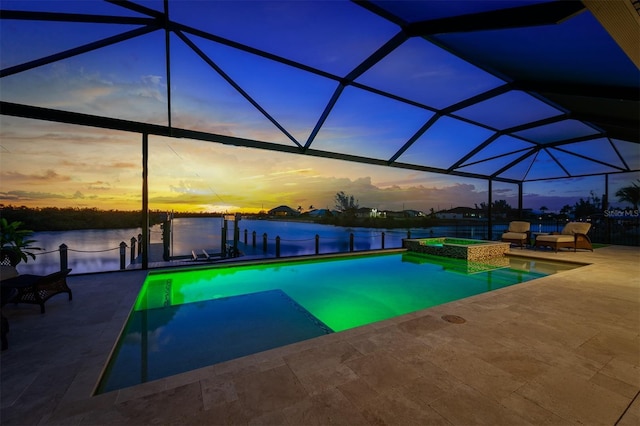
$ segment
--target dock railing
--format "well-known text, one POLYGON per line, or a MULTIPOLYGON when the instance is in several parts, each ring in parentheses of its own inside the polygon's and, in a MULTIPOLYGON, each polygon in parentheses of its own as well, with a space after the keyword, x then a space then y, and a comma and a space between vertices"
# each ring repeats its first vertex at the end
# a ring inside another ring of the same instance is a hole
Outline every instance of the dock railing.
MULTIPOLYGON (((502 233, 506 231, 510 221, 500 220, 493 223, 492 238, 488 238, 489 230, 486 223, 461 221, 447 226, 445 231, 428 228, 410 229, 388 229, 377 231, 369 229, 365 232, 353 231, 340 236, 316 234, 297 239, 278 235, 272 236, 258 230, 244 229, 236 234, 239 241, 227 241, 224 250, 204 247, 193 247, 197 249, 209 249, 209 260, 228 259, 240 256, 248 256, 260 258, 351 252, 402 247, 402 238, 421 238, 445 236, 457 238, 488 240, 499 240, 502 233)), ((115 266, 116 258, 120 270, 139 267, 142 254, 142 233, 130 238, 129 244, 123 240, 118 246, 101 250, 84 250, 61 244, 56 250, 36 253, 40 256, 58 252, 60 270, 67 269, 73 260, 73 253, 98 253, 115 252, 110 263, 115 266)), ((640 246, 640 232, 637 221, 601 220, 593 223, 588 235, 593 243, 635 246, 640 246)), ((159 265, 169 266, 175 261, 188 261, 192 257, 187 254, 166 256, 166 248, 164 243, 149 244, 149 260, 159 265)), ((534 220, 530 221, 532 232, 560 232, 567 222, 566 218, 552 220, 534 220)), ((47 263, 51 270, 51 259, 47 263)), ((105 272, 105 270, 97 270, 91 272, 105 272)))

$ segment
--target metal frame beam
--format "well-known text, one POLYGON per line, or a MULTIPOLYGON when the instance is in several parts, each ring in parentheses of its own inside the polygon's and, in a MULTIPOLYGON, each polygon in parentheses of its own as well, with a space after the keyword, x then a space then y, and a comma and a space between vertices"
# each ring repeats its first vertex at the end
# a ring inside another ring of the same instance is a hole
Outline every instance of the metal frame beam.
MULTIPOLYGON (((286 153, 303 154, 297 146, 285 145, 211 133, 145 123, 58 110, 0 101, 0 114, 19 117, 109 129, 114 130, 152 135, 189 139, 212 142, 228 145, 246 147, 286 153)), ((405 169, 457 176, 475 179, 486 180, 488 176, 471 173, 455 171, 449 172, 445 169, 398 162, 390 164, 386 160, 312 149, 308 149, 303 153, 306 155, 381 166, 388 166, 405 169)), ((515 179, 494 178, 494 180, 510 183, 518 183, 515 179)))
MULTIPOLYGON (((639 102, 640 92, 632 88, 533 81, 520 81, 510 82, 442 109, 438 109, 358 83, 356 79, 411 37, 423 37, 438 45, 431 35, 446 32, 460 32, 556 24, 586 9, 582 2, 551 2, 419 22, 411 24, 368 1, 353 1, 358 5, 399 26, 401 30, 344 77, 336 75, 169 20, 168 0, 164 0, 164 11, 155 10, 130 1, 107 0, 107 2, 143 15, 139 17, 47 12, 0 10, 0 19, 145 25, 140 28, 38 59, 0 70, 0 78, 25 71, 149 33, 164 28, 167 77, 167 104, 168 126, 157 126, 138 122, 86 115, 4 102, 0 104, 2 114, 19 116, 147 134, 187 137, 193 139, 281 152, 300 153, 314 156, 480 179, 489 179, 513 183, 521 181, 496 177, 510 167, 540 150, 615 135, 602 132, 593 135, 548 143, 536 143, 513 133, 566 119, 576 119, 593 126, 607 126, 608 132, 615 132, 619 139, 639 144, 637 120, 621 118, 570 113, 566 110, 557 116, 505 129, 499 129, 455 115, 456 111, 494 97, 513 89, 527 91, 551 105, 555 105, 544 94, 565 96, 584 95, 605 99, 620 99, 626 102, 639 102), (224 77, 225 75, 185 34, 194 35, 335 81, 339 84, 304 146, 297 141, 255 101, 248 96, 234 81, 227 77, 227 81, 292 141, 295 146, 284 145, 183 129, 172 128, 170 56, 170 32, 174 32, 206 62, 224 77), (390 160, 383 160, 311 149, 313 141, 347 85, 351 86, 433 112, 434 116, 406 142, 390 160), (495 136, 468 153, 448 169, 395 162, 440 116, 448 116, 495 132, 495 136), (480 150, 492 142, 499 135, 507 135, 536 145, 529 152, 490 176, 462 172, 456 169, 480 150)), ((627 169, 616 167, 623 172, 631 171, 616 150, 627 169)), ((606 165, 599 160, 584 158, 606 165)), ((447 50, 460 57, 456 52, 447 50)), ((587 176, 603 174, 594 173, 587 176)))
POLYGON ((144 27, 130 31, 81 46, 21 64, 10 67, 0 70, 0 78, 5 77, 32 69, 41 66, 75 56, 127 40, 158 30, 160 27, 153 25, 149 25, 144 27))
POLYGON ((180 31, 176 31, 176 33, 183 42, 188 46, 206 63, 214 70, 230 85, 255 108, 295 144, 302 149, 302 145, 273 117, 238 84, 220 67, 194 43, 180 31))
POLYGON ((142 240, 142 269, 148 270, 150 241, 149 238, 149 227, 150 223, 149 216, 149 206, 148 183, 148 163, 149 153, 148 134, 143 132, 142 137, 142 208, 141 212, 142 216, 142 224, 141 228, 142 240))
POLYGON ((405 27, 406 32, 413 36, 428 36, 437 34, 497 30, 525 27, 557 24, 576 14, 585 10, 585 6, 580 2, 574 1, 570 2, 562 1, 530 5, 451 17, 423 21, 410 24, 405 27))
POLYGON ((0 19, 22 20, 41 21, 51 21, 83 23, 129 24, 132 25, 153 25, 156 19, 145 17, 130 17, 110 15, 99 15, 71 13, 23 11, 11 10, 0 10, 0 19))
POLYGON ((527 81, 519 80, 512 83, 513 88, 518 90, 529 91, 545 94, 552 94, 570 96, 585 96, 593 98, 613 99, 640 102, 640 93, 637 88, 613 85, 577 84, 579 83, 568 84, 564 82, 534 81, 527 81))

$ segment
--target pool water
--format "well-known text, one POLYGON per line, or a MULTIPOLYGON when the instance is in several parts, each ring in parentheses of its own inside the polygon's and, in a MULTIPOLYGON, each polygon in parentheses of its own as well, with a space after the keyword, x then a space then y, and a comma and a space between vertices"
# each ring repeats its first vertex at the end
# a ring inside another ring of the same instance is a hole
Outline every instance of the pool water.
POLYGON ((541 277, 577 266, 536 260, 505 259, 502 267, 470 268, 468 261, 408 252, 318 259, 301 259, 253 265, 221 266, 206 269, 148 274, 134 307, 98 387, 98 394, 172 375, 315 337, 360 326, 541 277))

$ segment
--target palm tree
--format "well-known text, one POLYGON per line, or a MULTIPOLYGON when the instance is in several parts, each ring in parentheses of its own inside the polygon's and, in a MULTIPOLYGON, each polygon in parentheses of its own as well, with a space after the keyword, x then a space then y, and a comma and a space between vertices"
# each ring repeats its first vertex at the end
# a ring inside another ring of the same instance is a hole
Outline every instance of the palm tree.
POLYGON ((573 208, 570 205, 566 204, 560 209, 560 213, 563 218, 567 218, 572 211, 573 208))
MULTIPOLYGON (((637 184, 632 182, 632 186, 623 187, 618 190, 615 194, 619 202, 627 202, 633 205, 634 210, 637 210, 640 203, 640 186, 637 184)), ((637 180, 640 182, 640 179, 637 180)))
POLYGON ((335 194, 336 209, 341 212, 346 214, 355 216, 356 211, 359 207, 358 200, 355 199, 353 195, 348 195, 341 191, 335 194))

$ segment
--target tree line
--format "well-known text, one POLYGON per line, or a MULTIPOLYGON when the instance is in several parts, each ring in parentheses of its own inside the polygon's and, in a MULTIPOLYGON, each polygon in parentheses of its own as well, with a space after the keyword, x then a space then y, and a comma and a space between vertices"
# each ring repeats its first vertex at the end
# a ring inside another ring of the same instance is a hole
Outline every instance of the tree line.
MULTIPOLYGON (((142 227, 143 218, 140 211, 103 210, 95 208, 60 208, 54 207, 32 208, 0 204, 0 216, 9 222, 22 221, 22 228, 34 231, 59 231, 89 229, 125 229, 142 227)), ((427 216, 397 220, 390 218, 357 218, 356 213, 359 207, 359 203, 355 196, 339 191, 334 198, 336 210, 342 213, 340 216, 319 218, 318 222, 344 226, 391 227, 424 227, 433 226, 436 220, 433 208, 427 216)), ((560 211, 559 215, 546 214, 547 207, 543 206, 539 209, 545 217, 567 218, 571 215, 578 220, 602 213, 603 200, 592 191, 586 199, 581 198, 573 206, 565 205, 560 211)), ((614 194, 619 202, 630 203, 636 211, 640 202, 640 180, 620 189, 614 194)), ((517 213, 504 199, 492 202, 492 213, 508 218, 514 218, 517 213)), ((151 211, 149 217, 150 225, 162 223, 167 218, 167 213, 162 211, 151 211)), ((175 213, 174 217, 217 217, 222 213, 175 213)), ((480 211, 489 211, 486 202, 474 207, 480 211)))
MULTIPOLYGON (((602 214, 603 210, 604 200, 596 195, 594 191, 590 191, 589 197, 581 198, 572 206, 567 204, 560 209, 559 214, 546 213, 549 209, 545 206, 541 206, 539 210, 545 218, 567 219, 571 217, 575 219, 585 219, 602 214)), ((358 201, 354 195, 345 194, 343 191, 339 191, 334 197, 336 210, 342 213, 344 217, 337 219, 343 221, 353 219, 359 207, 358 201)), ((620 203, 629 203, 637 212, 640 202, 640 179, 628 186, 622 187, 615 192, 615 196, 620 203)), ((497 200, 491 203, 492 214, 496 216, 500 216, 507 219, 517 219, 518 211, 505 200, 497 200)), ((486 217, 489 210, 487 203, 483 202, 479 205, 475 203, 475 209, 480 212, 486 217)), ((430 219, 435 219, 435 212, 433 207, 430 212, 422 221, 427 221, 430 219)), ((521 219, 535 219, 538 215, 532 212, 524 212, 525 216, 530 215, 521 219)))
MULTIPOLYGON (((22 228, 36 232, 41 231, 59 231, 93 229, 119 229, 138 228, 142 227, 143 218, 140 211, 102 210, 95 208, 63 208, 51 207, 37 208, 19 207, 0 205, 0 216, 9 222, 22 221, 22 228)), ((166 213, 157 211, 150 214, 150 225, 161 223, 166 217, 166 213)))

